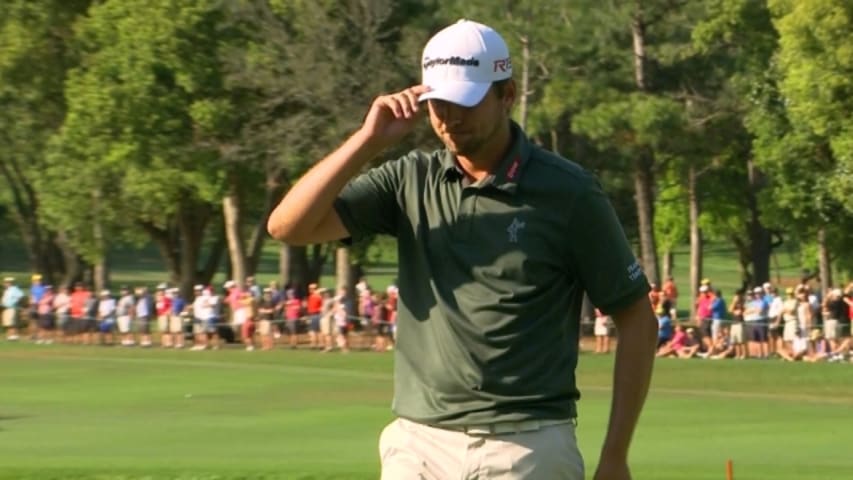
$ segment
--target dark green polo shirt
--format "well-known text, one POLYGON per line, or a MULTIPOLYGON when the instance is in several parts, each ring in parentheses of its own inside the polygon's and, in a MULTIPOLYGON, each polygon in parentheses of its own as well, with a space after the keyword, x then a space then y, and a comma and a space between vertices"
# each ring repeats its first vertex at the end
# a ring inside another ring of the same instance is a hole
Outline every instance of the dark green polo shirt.
POLYGON ((476 424, 533 419, 564 419, 576 416, 575 402, 580 396, 575 384, 580 316, 583 292, 605 313, 615 312, 647 294, 649 285, 627 241, 617 217, 596 179, 580 166, 531 144, 517 125, 513 124, 514 144, 493 175, 469 185, 450 153, 444 150, 429 153, 415 151, 366 172, 349 183, 335 203, 336 210, 353 239, 379 232, 397 237, 399 256, 399 294, 393 411, 399 416, 423 423, 449 425, 476 424))

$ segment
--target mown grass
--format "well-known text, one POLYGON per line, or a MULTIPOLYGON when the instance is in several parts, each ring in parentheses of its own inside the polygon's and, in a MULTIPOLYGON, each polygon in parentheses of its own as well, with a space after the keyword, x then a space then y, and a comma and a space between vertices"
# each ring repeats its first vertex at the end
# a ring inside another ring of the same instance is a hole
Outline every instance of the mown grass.
MULTIPOLYGON (((298 351, 246 352, 234 349, 200 352, 65 346, 14 345, 0 343, 0 478, 17 479, 187 480, 286 479, 376 479, 379 469, 376 443, 382 427, 391 419, 392 355, 361 352, 345 355, 298 351)), ((848 451, 853 442, 853 364, 789 364, 773 361, 658 361, 654 383, 635 441, 631 459, 636 479, 724 479, 725 460, 734 459, 736 479, 813 480, 853 478, 853 460, 848 451)), ((581 390, 579 439, 591 476, 604 432, 609 404, 612 357, 584 354, 579 365, 579 383, 581 390)))

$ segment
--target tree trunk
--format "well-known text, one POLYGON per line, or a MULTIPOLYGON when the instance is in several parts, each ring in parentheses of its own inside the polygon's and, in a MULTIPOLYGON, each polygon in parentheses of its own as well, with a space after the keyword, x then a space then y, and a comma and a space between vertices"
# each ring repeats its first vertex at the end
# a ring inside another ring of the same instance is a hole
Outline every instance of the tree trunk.
POLYGON ((281 241, 279 251, 279 281, 283 288, 290 284, 290 257, 291 251, 289 246, 285 243, 281 241))
POLYGON ((230 279, 236 282, 241 288, 245 285, 245 281, 247 274, 246 264, 247 264, 241 229, 241 211, 239 187, 233 183, 235 179, 229 174, 231 184, 228 193, 223 197, 222 204, 226 236, 231 267, 232 271, 230 279))
POLYGON ((352 295, 354 288, 354 281, 352 277, 352 270, 351 270, 349 250, 347 247, 338 247, 336 250, 336 289, 345 288, 347 289, 348 295, 352 295))
POLYGON ((75 282, 82 279, 83 275, 83 263, 79 255, 68 243, 66 234, 61 232, 56 235, 56 243, 62 254, 63 271, 64 273, 62 280, 60 283, 61 286, 70 286, 75 282))
MULTIPOLYGON (((703 272, 703 239, 701 230, 699 226, 700 205, 697 193, 697 177, 695 167, 691 165, 688 171, 688 191, 689 213, 690 259, 690 272, 689 277, 690 299, 690 305, 695 305, 696 301, 697 289, 700 283, 703 272)), ((694 320, 695 311, 691 308, 690 318, 694 320)))
MULTIPOLYGON (((650 282, 660 285, 660 275, 654 231, 654 212, 653 175, 654 153, 647 148, 642 148, 635 162, 634 183, 638 217, 642 263, 647 277, 650 282)), ((635 84, 640 93, 648 90, 645 66, 646 62, 645 53, 645 26, 642 16, 641 4, 637 1, 635 13, 631 25, 633 44, 635 84)))
POLYGON ((582 305, 580 319, 580 335, 583 336, 585 332, 583 327, 595 324, 594 323, 594 309, 595 307, 590 300, 585 291, 582 300, 582 305))
POLYGON ((826 240, 826 231, 825 227, 819 227, 817 234, 818 257, 819 271, 819 276, 823 298, 825 298, 828 292, 832 287, 831 255, 826 240))
POLYGON ((659 268, 654 230, 654 222, 652 176, 649 157, 652 152, 648 152, 635 162, 634 180, 635 192, 635 199, 637 211, 642 263, 644 270, 649 282, 660 285, 659 268))
POLYGON ((752 280, 754 285, 760 285, 770 279, 770 257, 772 250, 771 239, 771 232, 764 227, 760 220, 760 214, 757 197, 758 193, 763 187, 763 178, 751 158, 747 158, 747 165, 749 186, 748 197, 749 216, 750 252, 752 267, 752 280))
POLYGON ((519 124, 522 130, 526 132, 526 125, 528 114, 528 99, 530 91, 529 79, 530 49, 530 43, 528 35, 521 35, 520 40, 522 47, 522 67, 521 86, 519 108, 519 124))
POLYGON ((309 249, 305 246, 290 246, 289 263, 288 267, 290 283, 298 292, 303 293, 307 291, 307 286, 310 280, 309 264, 307 254, 309 249))
POLYGON ((667 248, 663 256, 663 278, 665 279, 670 278, 674 276, 673 272, 674 268, 674 254, 671 249, 667 248))

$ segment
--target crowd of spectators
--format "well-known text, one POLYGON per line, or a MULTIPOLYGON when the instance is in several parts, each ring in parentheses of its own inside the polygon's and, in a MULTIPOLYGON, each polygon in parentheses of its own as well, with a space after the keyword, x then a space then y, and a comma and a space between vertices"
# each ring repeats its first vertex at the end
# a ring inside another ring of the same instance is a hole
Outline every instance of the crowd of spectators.
MULTIPOLYGON (((175 348, 187 348, 194 351, 220 348, 224 343, 239 344, 248 351, 303 347, 324 352, 350 352, 352 333, 357 333, 362 347, 381 352, 393 350, 398 291, 393 284, 384 291, 374 291, 363 278, 356 284, 352 297, 344 287, 334 291, 312 283, 303 294, 289 286, 282 288, 274 281, 263 289, 249 276, 243 286, 229 279, 217 290, 208 285, 195 285, 191 298, 184 298, 178 289, 162 283, 155 288, 122 286, 116 293, 109 290, 94 292, 81 282, 69 288, 43 285, 41 275, 33 275, 26 291, 11 277, 4 277, 2 299, 2 326, 8 341, 31 340, 38 344, 68 343, 175 348)), ((652 284, 649 298, 659 322, 658 357, 721 359, 773 358, 809 362, 853 360, 850 323, 853 316, 853 282, 844 289, 830 288, 825 296, 805 282, 785 288, 783 296, 772 283, 735 291, 728 303, 707 278, 698 287, 695 305, 689 306, 691 315, 679 318, 678 291, 671 277, 660 286, 652 284)), ((596 309, 593 328, 595 353, 610 353, 612 331, 609 317, 596 309)))
POLYGON ((828 289, 824 295, 806 281, 784 288, 784 295, 770 282, 747 289, 738 289, 727 303, 720 290, 714 287, 709 279, 703 279, 698 288, 695 304, 691 306, 693 319, 678 319, 678 292, 671 278, 660 287, 652 285, 650 300, 659 320, 658 357, 721 359, 760 359, 777 358, 788 361, 823 362, 853 361, 851 339, 851 319, 853 315, 853 282, 843 289, 837 287, 828 289))
POLYGON ((350 352, 350 334, 357 332, 360 338, 368 338, 370 349, 383 352, 393 350, 398 289, 392 285, 382 292, 374 291, 364 279, 358 281, 352 297, 344 287, 334 291, 312 283, 302 295, 293 287, 279 288, 276 281, 261 289, 250 276, 242 286, 233 280, 226 281, 218 291, 209 285, 195 285, 191 298, 184 298, 179 290, 164 283, 155 288, 122 286, 116 293, 106 289, 95 293, 84 283, 75 283, 71 288, 43 285, 41 275, 33 275, 27 291, 21 288, 13 277, 3 278, 2 309, 2 325, 7 341, 31 340, 37 344, 66 343, 175 348, 187 348, 194 351, 220 348, 225 343, 239 343, 248 351, 273 349, 277 346, 296 348, 300 346, 324 352, 350 352))

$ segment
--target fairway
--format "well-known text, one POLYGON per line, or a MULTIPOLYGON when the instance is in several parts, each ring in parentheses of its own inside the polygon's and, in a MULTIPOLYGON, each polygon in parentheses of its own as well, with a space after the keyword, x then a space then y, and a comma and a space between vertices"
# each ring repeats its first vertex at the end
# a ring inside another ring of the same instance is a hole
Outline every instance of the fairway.
MULTIPOLYGON (((246 352, 234 349, 201 352, 2 344, 0 348, 0 479, 135 479, 378 479, 377 438, 390 418, 392 355, 361 352, 345 355, 300 351, 246 352)), ((734 459, 735 479, 802 480, 853 479, 853 364, 787 364, 775 361, 715 361, 663 359, 657 363, 653 387, 631 453, 635 480, 725 479, 725 460, 734 459)), ((585 354, 580 358, 579 385, 584 396, 580 403, 579 437, 591 477, 607 418, 612 358, 585 354)))

